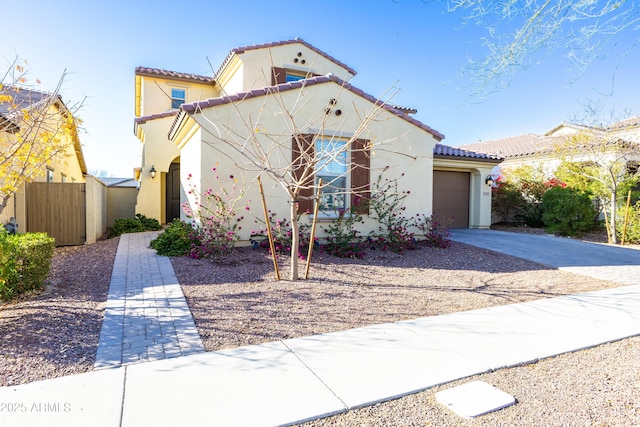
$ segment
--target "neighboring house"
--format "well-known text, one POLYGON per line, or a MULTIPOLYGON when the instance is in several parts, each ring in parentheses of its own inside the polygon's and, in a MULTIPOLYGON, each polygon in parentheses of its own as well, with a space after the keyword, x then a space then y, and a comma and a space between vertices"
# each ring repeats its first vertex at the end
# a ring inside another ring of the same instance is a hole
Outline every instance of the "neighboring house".
MULTIPOLYGON (((13 217, 19 225, 18 232, 43 231, 43 221, 50 222, 43 207, 46 201, 42 194, 51 194, 42 187, 36 189, 38 183, 51 183, 55 184, 68 183, 84 183, 88 172, 75 126, 70 132, 59 132, 64 147, 48 161, 36 164, 32 170, 20 171, 19 173, 30 174, 34 184, 22 185, 14 195, 0 214, 0 223, 5 224, 13 217)), ((46 109, 45 120, 37 127, 32 128, 31 132, 56 132, 62 122, 68 119, 71 114, 60 97, 29 89, 5 86, 2 91, 11 96, 13 104, 19 106, 18 111, 8 102, 0 102, 0 145, 5 155, 16 137, 27 127, 22 114, 34 115, 34 110, 41 108, 46 109)), ((42 138, 43 133, 37 133, 38 137, 33 139, 42 138)), ((61 222, 65 219, 52 219, 61 222)), ((59 237, 60 242, 65 238, 59 237)), ((16 171, 17 167, 11 169, 16 171)))
MULTIPOLYGON (((263 150, 272 166, 298 165, 294 175, 305 167, 303 152, 321 153, 328 146, 354 140, 342 158, 333 160, 317 175, 345 177, 334 181, 334 193, 328 188, 323 198, 321 218, 330 221, 336 209, 347 208, 360 196, 367 197, 368 190, 375 187, 379 176, 397 182, 398 190, 410 192, 404 203, 406 216, 422 214, 448 218, 454 216, 454 227, 489 228, 491 215, 491 194, 485 181, 494 166, 501 162, 499 157, 441 145, 442 134, 412 117, 416 110, 385 104, 352 85, 349 81, 357 74, 352 68, 302 40, 297 39, 233 49, 213 77, 141 67, 136 68, 135 133, 142 143, 142 163, 136 174, 140 182, 136 211, 165 223, 175 218, 186 218, 180 207, 184 203, 195 204, 190 184, 203 191, 211 187, 215 192, 236 187, 244 191, 254 216, 261 219, 260 195, 255 180, 261 173, 268 206, 279 218, 288 217, 290 206, 289 195, 262 171, 260 165, 250 161, 225 141, 246 141, 255 150, 263 150), (375 110, 375 118, 362 127, 363 117, 375 110)), ((312 208, 311 194, 303 192, 297 212, 303 213, 312 208)), ((378 227, 370 212, 365 210, 363 233, 378 227)), ((251 228, 260 228, 251 221, 241 229, 241 239, 248 240, 251 228)), ((310 216, 302 214, 302 221, 308 221, 310 216)))
MULTIPOLYGON (((584 161, 593 161, 593 156, 582 155, 578 152, 566 156, 568 143, 572 137, 583 135, 585 138, 605 143, 609 148, 600 151, 602 155, 600 161, 617 158, 618 152, 616 143, 623 143, 640 144, 640 116, 626 119, 605 127, 586 126, 563 122, 542 135, 537 135, 532 133, 464 145, 460 148, 505 158, 500 167, 506 169, 527 165, 538 169, 546 176, 552 177, 564 157, 568 160, 579 162, 584 161)), ((627 167, 631 170, 635 169, 640 158, 640 148, 626 157, 627 167)))

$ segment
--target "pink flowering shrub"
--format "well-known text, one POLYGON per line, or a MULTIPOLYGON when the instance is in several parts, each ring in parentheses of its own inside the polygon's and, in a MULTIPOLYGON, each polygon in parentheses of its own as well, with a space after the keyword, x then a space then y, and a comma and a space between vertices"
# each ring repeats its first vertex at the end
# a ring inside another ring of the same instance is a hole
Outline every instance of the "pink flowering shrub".
POLYGON ((343 258, 363 258, 366 254, 365 250, 366 244, 363 240, 358 231, 354 228, 355 224, 364 222, 362 216, 358 213, 355 205, 353 209, 340 210, 337 219, 330 225, 323 228, 327 235, 325 242, 322 247, 326 252, 332 255, 343 258))
MULTIPOLYGON (((276 213, 269 210, 270 222, 272 236, 274 240, 274 248, 277 255, 291 255, 292 237, 291 223, 286 219, 276 219, 276 213)), ((308 252, 310 241, 310 233, 311 225, 307 223, 303 223, 299 222, 299 245, 298 258, 305 259, 308 252)), ((250 240, 254 248, 270 249, 266 227, 258 230, 252 230, 250 240)))
MULTIPOLYGON (((405 199, 410 195, 410 191, 398 191, 398 179, 391 180, 387 178, 382 179, 382 173, 378 178, 371 194, 370 207, 378 221, 379 225, 377 230, 370 233, 368 240, 371 244, 384 250, 390 250, 397 253, 402 253, 406 250, 412 250, 416 248, 416 242, 415 235, 411 230, 413 223, 412 218, 408 218, 403 214, 406 209, 403 205, 405 199)), ((387 166, 383 172, 389 169, 387 166)), ((403 172, 400 177, 404 176, 403 172)))
POLYGON ((429 216, 422 214, 417 214, 415 221, 415 225, 422 233, 424 237, 424 241, 427 246, 445 249, 450 247, 451 245, 449 225, 453 219, 449 219, 448 224, 442 224, 435 219, 433 215, 429 216))
MULTIPOLYGON (((188 255, 193 258, 207 258, 230 253, 239 239, 238 233, 242 228, 241 223, 245 217, 238 212, 251 211, 248 204, 243 207, 238 206, 245 193, 237 189, 233 175, 229 176, 233 183, 230 191, 221 184, 219 194, 210 188, 203 193, 199 193, 189 174, 188 178, 189 186, 189 194, 193 196, 194 200, 193 206, 187 202, 181 206, 187 217, 194 220, 192 225, 195 231, 192 241, 191 248, 188 255)), ((220 184, 220 179, 215 168, 212 168, 216 179, 220 184)))

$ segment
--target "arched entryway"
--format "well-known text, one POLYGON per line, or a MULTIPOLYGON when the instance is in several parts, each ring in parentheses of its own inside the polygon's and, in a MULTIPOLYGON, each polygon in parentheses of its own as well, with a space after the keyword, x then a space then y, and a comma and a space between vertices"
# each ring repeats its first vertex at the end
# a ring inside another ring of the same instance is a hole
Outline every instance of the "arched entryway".
POLYGON ((172 162, 166 175, 166 223, 170 223, 175 218, 179 219, 181 211, 180 194, 180 190, 181 186, 180 181, 180 162, 172 162))

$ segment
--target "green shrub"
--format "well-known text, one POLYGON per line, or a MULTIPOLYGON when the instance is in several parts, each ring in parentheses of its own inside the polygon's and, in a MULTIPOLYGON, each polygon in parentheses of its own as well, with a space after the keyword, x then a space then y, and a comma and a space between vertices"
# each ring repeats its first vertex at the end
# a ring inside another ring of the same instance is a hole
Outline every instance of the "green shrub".
POLYGON ((581 233, 590 231, 596 228, 596 220, 597 214, 589 194, 571 188, 558 186, 551 188, 544 193, 542 197, 542 208, 543 212, 542 219, 548 232, 569 236, 577 235, 581 233))
POLYGON ((507 182, 500 182, 492 190, 492 210, 500 219, 500 221, 509 224, 513 224, 520 225, 524 224, 526 213, 528 209, 528 203, 521 191, 518 187, 511 183, 507 182))
POLYGON ((340 211, 337 219, 331 224, 323 228, 327 235, 323 249, 328 253, 335 256, 343 258, 362 258, 365 254, 365 245, 354 226, 358 223, 364 223, 362 216, 356 213, 355 210, 340 211))
POLYGON ((9 235, 5 232, 0 232, 0 300, 8 300, 26 292, 42 288, 49 272, 55 244, 54 239, 43 233, 32 233, 9 235))
POLYGON ((141 232, 162 230, 162 227, 158 220, 154 218, 148 218, 141 214, 137 214, 132 218, 119 218, 114 221, 114 225, 108 229, 108 237, 111 238, 127 233, 141 232))
POLYGON ((184 256, 189 255, 193 245, 198 243, 197 238, 197 234, 191 225, 175 218, 167 229, 155 239, 150 242, 150 247, 156 250, 159 255, 170 256, 184 256))
MULTIPOLYGON (((640 200, 630 207, 628 217, 628 221, 626 229, 625 243, 636 244, 640 243, 640 200)), ((626 205, 618 209, 616 227, 619 237, 622 238, 622 234, 624 230, 624 222, 626 209, 626 205)))
MULTIPOLYGON (((271 225, 271 233, 273 240, 276 255, 290 255, 293 239, 293 233, 290 221, 285 218, 281 220, 276 219, 276 213, 269 211, 269 222, 271 225)), ((311 244, 311 223, 300 223, 300 216, 298 216, 298 258, 305 259, 308 252, 309 245, 311 244)), ((258 230, 251 230, 250 241, 254 248, 262 248, 270 251, 270 245, 268 239, 268 233, 266 228, 258 230)), ((314 238, 314 246, 317 242, 317 238, 314 238)))

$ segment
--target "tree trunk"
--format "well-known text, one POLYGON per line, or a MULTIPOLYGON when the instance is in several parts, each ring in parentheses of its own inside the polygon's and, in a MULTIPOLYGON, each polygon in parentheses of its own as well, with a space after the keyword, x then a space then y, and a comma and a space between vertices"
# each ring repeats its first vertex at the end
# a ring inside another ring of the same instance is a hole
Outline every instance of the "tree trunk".
POLYGON ((290 216, 291 220, 291 229, 292 233, 291 240, 291 263, 290 280, 294 281, 298 279, 298 266, 299 244, 299 228, 297 212, 297 202, 292 201, 291 204, 290 216))
POLYGON ((10 196, 8 195, 1 198, 0 199, 0 212, 1 214, 6 206, 7 206, 8 202, 10 196))
POLYGON ((617 244, 617 240, 616 219, 616 211, 617 199, 614 191, 611 196, 611 202, 610 209, 611 207, 610 222, 610 232, 611 236, 612 244, 617 244))

